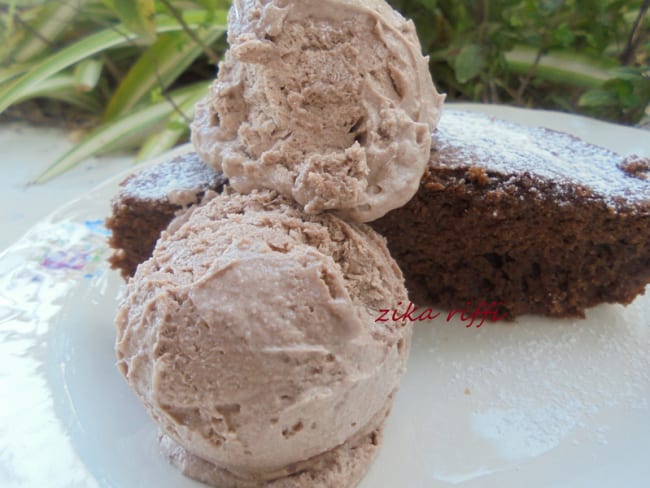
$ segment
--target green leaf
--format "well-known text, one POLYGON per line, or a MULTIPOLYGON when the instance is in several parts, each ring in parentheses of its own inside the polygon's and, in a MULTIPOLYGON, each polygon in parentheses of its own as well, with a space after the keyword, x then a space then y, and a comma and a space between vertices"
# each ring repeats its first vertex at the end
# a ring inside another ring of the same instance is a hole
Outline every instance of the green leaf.
POLYGON ((575 39, 575 34, 573 30, 569 25, 563 24, 555 29, 552 33, 552 37, 556 44, 564 48, 565 48, 571 45, 575 39))
POLYGON ((643 103, 635 89, 635 85, 632 81, 620 78, 616 78, 606 83, 603 88, 616 95, 617 99, 623 107, 630 108, 634 108, 639 106, 643 103))
POLYGON ((546 15, 554 12, 561 8, 565 2, 565 0, 542 0, 537 3, 537 8, 546 15))
POLYGON ((155 42, 156 36, 155 13, 155 4, 154 0, 107 0, 107 2, 112 8, 126 27, 138 35, 139 39, 149 43, 155 42))
MULTIPOLYGON (((77 165, 84 160, 114 145, 124 138, 131 137, 138 133, 144 133, 165 120, 173 111, 175 107, 166 100, 156 104, 147 106, 109 123, 104 124, 93 131, 88 137, 68 151, 36 178, 35 183, 43 183, 55 177, 77 165)), ((211 82, 202 82, 178 90, 170 94, 175 105, 183 104, 188 98, 196 95, 199 90, 207 94, 208 87, 211 82)))
POLYGON ((625 66, 615 68, 610 71, 613 77, 618 78, 625 80, 632 81, 636 81, 644 78, 650 78, 650 68, 641 68, 625 66))
MULTIPOLYGON (((542 56, 535 68, 534 78, 538 79, 587 88, 598 88, 606 81, 613 77, 606 63, 602 61, 595 61, 584 56, 579 56, 571 52, 558 51, 542 56)), ((525 47, 518 47, 504 55, 511 72, 527 76, 537 57, 537 49, 525 47)))
POLYGON ((419 4, 426 9, 431 13, 436 13, 436 12, 438 8, 438 1, 436 0, 417 0, 418 5, 419 4))
POLYGON ((196 3, 209 10, 214 11, 218 9, 227 9, 230 5, 231 2, 228 0, 195 0, 196 3))
POLYGON ((88 111, 95 112, 102 107, 97 98, 87 93, 80 93, 77 89, 77 82, 76 77, 68 74, 61 74, 52 77, 40 84, 31 91, 24 94, 22 98, 17 101, 18 103, 24 100, 31 98, 40 97, 60 100, 88 111))
POLYGON ((483 57, 481 47, 474 44, 469 44, 464 46, 454 60, 454 66, 456 79, 461 83, 465 83, 479 75, 483 67, 483 57))
POLYGON ((588 107, 592 108, 603 107, 609 107, 617 105, 618 101, 618 97, 614 94, 608 91, 600 89, 593 89, 584 93, 580 98, 578 104, 581 107, 588 107))
MULTIPOLYGON (((47 78, 62 71, 80 61, 112 48, 128 45, 137 37, 134 33, 130 32, 122 25, 118 25, 88 36, 55 53, 34 65, 32 69, 0 91, 0 113, 31 89, 47 78)), ((176 20, 166 15, 159 15, 156 24, 158 33, 183 30, 183 28, 176 20)), ((193 28, 196 28, 203 23, 207 14, 203 11, 191 11, 184 13, 185 22, 193 28)))
POLYGON ((47 2, 41 9, 35 21, 30 26, 30 30, 25 32, 25 36, 21 42, 15 47, 12 56, 15 62, 25 62, 36 57, 48 49, 52 43, 58 40, 65 30, 69 28, 73 20, 83 9, 88 0, 67 0, 65 1, 47 2), (34 35, 35 31, 39 35, 34 35))
POLYGON ((101 75, 103 64, 101 61, 94 59, 88 59, 81 62, 75 66, 74 73, 74 77, 76 85, 75 88, 79 91, 84 92, 88 92, 95 88, 101 75))
POLYGON ((189 132, 189 128, 186 120, 191 120, 193 117, 196 103, 207 95, 207 91, 204 86, 199 86, 194 94, 189 94, 186 100, 181 104, 178 107, 182 114, 175 112, 171 115, 166 125, 164 130, 154 134, 147 139, 142 146, 136 159, 142 160, 154 157, 173 147, 182 136, 189 132))
POLYGON ((6 6, 10 6, 13 4, 18 4, 15 6, 22 7, 39 7, 46 3, 49 0, 0 0, 0 5, 6 6))
POLYGON ((24 73, 29 69, 30 65, 21 65, 13 64, 5 68, 0 68, 0 86, 5 83, 14 78, 24 73))
MULTIPOLYGON (((201 47, 192 41, 189 35, 184 32, 162 34, 153 45, 149 47, 131 68, 109 101, 103 117, 104 122, 124 114, 150 93, 154 87, 167 88, 202 52, 201 47)), ((205 43, 211 43, 215 40, 224 32, 226 28, 225 24, 213 24, 209 31, 197 34, 205 43)))

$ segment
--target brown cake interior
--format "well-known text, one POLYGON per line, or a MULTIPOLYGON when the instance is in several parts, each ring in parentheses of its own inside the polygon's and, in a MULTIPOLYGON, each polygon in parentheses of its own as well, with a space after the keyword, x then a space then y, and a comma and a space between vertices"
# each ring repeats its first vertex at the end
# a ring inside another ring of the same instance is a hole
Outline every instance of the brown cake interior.
POLYGON ((620 156, 567 135, 544 129, 529 129, 475 114, 446 111, 434 139, 431 161, 415 197, 404 207, 395 210, 371 225, 386 236, 391 252, 404 272, 411 299, 417 303, 454 308, 485 301, 504 302, 500 309, 512 316, 529 313, 557 316, 584 316, 584 308, 605 302, 628 303, 643 291, 650 278, 650 234, 649 183, 638 169, 645 160, 639 158, 623 160, 620 156), (631 160, 636 171, 630 171, 631 160))
MULTIPOLYGON (((650 162, 642 158, 624 158, 610 151, 586 143, 574 137, 546 129, 532 129, 476 114, 446 110, 434 135, 431 159, 416 195, 407 205, 370 224, 387 238, 391 252, 402 269, 413 302, 450 309, 476 307, 482 302, 503 302, 499 309, 512 317, 527 313, 560 317, 584 315, 584 309, 605 302, 630 303, 650 281, 650 182, 647 178, 650 162)), ((111 245, 117 250, 110 262, 126 277, 133 274, 138 264, 148 258, 160 234, 184 205, 169 196, 180 191, 190 203, 199 202, 207 190, 221 191, 226 178, 204 165, 194 153, 132 176, 123 183, 107 224, 112 231, 111 245)))
POLYGON ((205 165, 195 153, 190 153, 162 163, 130 176, 121 183, 119 192, 112 202, 112 214, 106 221, 106 226, 112 232, 108 243, 116 250, 109 260, 112 268, 119 270, 124 278, 132 276, 139 264, 149 258, 160 235, 177 213, 192 205, 200 202, 208 190, 220 192, 226 180, 223 176, 205 165))
POLYGON ((388 238, 390 250, 405 274, 411 299, 417 303, 461 308, 468 303, 499 301, 512 316, 527 313, 561 316, 583 316, 584 308, 605 302, 628 303, 643 290, 650 277, 650 242, 648 238, 650 219, 647 215, 611 213, 603 202, 589 202, 579 198, 572 204, 562 205, 543 193, 554 191, 553 185, 536 185, 531 192, 531 180, 525 177, 514 179, 506 185, 499 185, 498 179, 469 168, 465 170, 428 171, 420 191, 405 208, 394 211, 373 225, 388 238))

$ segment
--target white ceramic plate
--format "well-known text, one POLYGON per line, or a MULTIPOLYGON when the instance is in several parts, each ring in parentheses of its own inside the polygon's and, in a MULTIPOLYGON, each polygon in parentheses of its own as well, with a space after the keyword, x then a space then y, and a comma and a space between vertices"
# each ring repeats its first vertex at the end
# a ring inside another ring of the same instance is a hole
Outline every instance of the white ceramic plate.
MULTIPOLYGON (((390 418, 381 454, 360 486, 367 488, 460 486, 464 487, 649 486, 650 470, 650 297, 641 297, 628 307, 609 305, 591 309, 586 320, 553 320, 523 316, 516 324, 492 323, 477 329, 441 319, 417 326, 408 370, 390 418)), ((176 472, 158 453, 154 426, 114 366, 114 331, 112 321, 122 280, 106 267, 105 231, 101 225, 120 178, 115 178, 57 211, 0 256, 0 487, 181 487, 200 486, 176 472)), ((458 105, 522 123, 561 129, 621 152, 650 156, 649 133, 558 113, 476 105, 458 105)))

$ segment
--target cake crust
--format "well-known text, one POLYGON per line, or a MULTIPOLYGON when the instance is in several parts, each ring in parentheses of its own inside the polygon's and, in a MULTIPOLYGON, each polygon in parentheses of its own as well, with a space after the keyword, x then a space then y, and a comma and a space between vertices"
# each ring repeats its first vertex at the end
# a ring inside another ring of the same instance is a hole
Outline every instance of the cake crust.
MULTIPOLYGON (((369 224, 387 238, 391 252, 403 271, 411 300, 420 305, 457 308, 483 301, 504 302, 499 311, 511 318, 524 314, 538 314, 557 317, 583 317, 585 309, 603 303, 630 303, 650 281, 650 159, 634 156, 625 157, 583 141, 571 135, 543 128, 530 128, 475 113, 445 110, 433 138, 431 157, 414 198, 408 204, 369 224)), ((113 205, 113 216, 106 222, 113 231, 111 243, 117 250, 110 262, 127 277, 133 273, 138 264, 149 257, 159 234, 184 206, 171 204, 167 196, 171 190, 185 191, 189 185, 180 180, 157 184, 165 189, 165 196, 149 197, 128 189, 142 179, 169 178, 154 171, 128 179, 113 205)), ((200 200, 205 189, 220 191, 226 179, 203 164, 195 153, 185 156, 196 168, 194 187, 200 200)))
POLYGON ((528 313, 560 317, 584 317, 584 309, 605 302, 629 303, 643 291, 650 278, 650 183, 645 177, 649 161, 635 156, 625 158, 611 151, 587 143, 573 136, 543 128, 529 128, 477 114, 449 110, 444 112, 438 129, 434 134, 431 157, 416 196, 405 206, 370 224, 387 238, 391 252, 404 272, 411 299, 418 303, 449 307, 458 307, 479 300, 503 302, 502 311, 512 317, 528 313))
POLYGON ((195 152, 191 152, 163 162, 158 165, 130 175, 120 183, 120 190, 112 202, 112 215, 106 219, 105 225, 111 232, 109 243, 115 250, 109 261, 112 268, 118 270, 125 279, 134 274, 138 265, 150 257, 154 247, 161 233, 175 216, 189 207, 202 201, 208 191, 221 192, 226 181, 224 176, 205 165, 195 152))

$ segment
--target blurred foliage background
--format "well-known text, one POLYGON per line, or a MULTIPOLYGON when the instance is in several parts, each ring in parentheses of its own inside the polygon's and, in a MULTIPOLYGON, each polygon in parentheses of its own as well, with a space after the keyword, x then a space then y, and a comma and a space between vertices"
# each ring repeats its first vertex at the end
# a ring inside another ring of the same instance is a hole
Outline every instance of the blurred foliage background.
POLYGON ((627 124, 637 123, 646 113, 650 100, 650 0, 477 0, 473 1, 437 0, 397 0, 392 2, 394 6, 415 20, 424 50, 431 55, 431 68, 436 81, 452 100, 467 100, 551 109, 583 114, 627 124))
MULTIPOLYGON (((91 156, 115 150, 138 148, 138 159, 154 156, 188 139, 188 123, 192 118, 194 104, 203 96, 215 74, 215 65, 226 50, 225 33, 229 0, 0 0, 0 121, 18 120, 67 126, 78 143, 56 160, 36 181, 46 181, 91 156)), ((472 101, 551 109, 578 113, 626 124, 635 124, 650 115, 650 0, 391 0, 391 4, 416 23, 424 51, 430 56, 431 69, 438 88, 448 94, 449 101, 472 101)))

